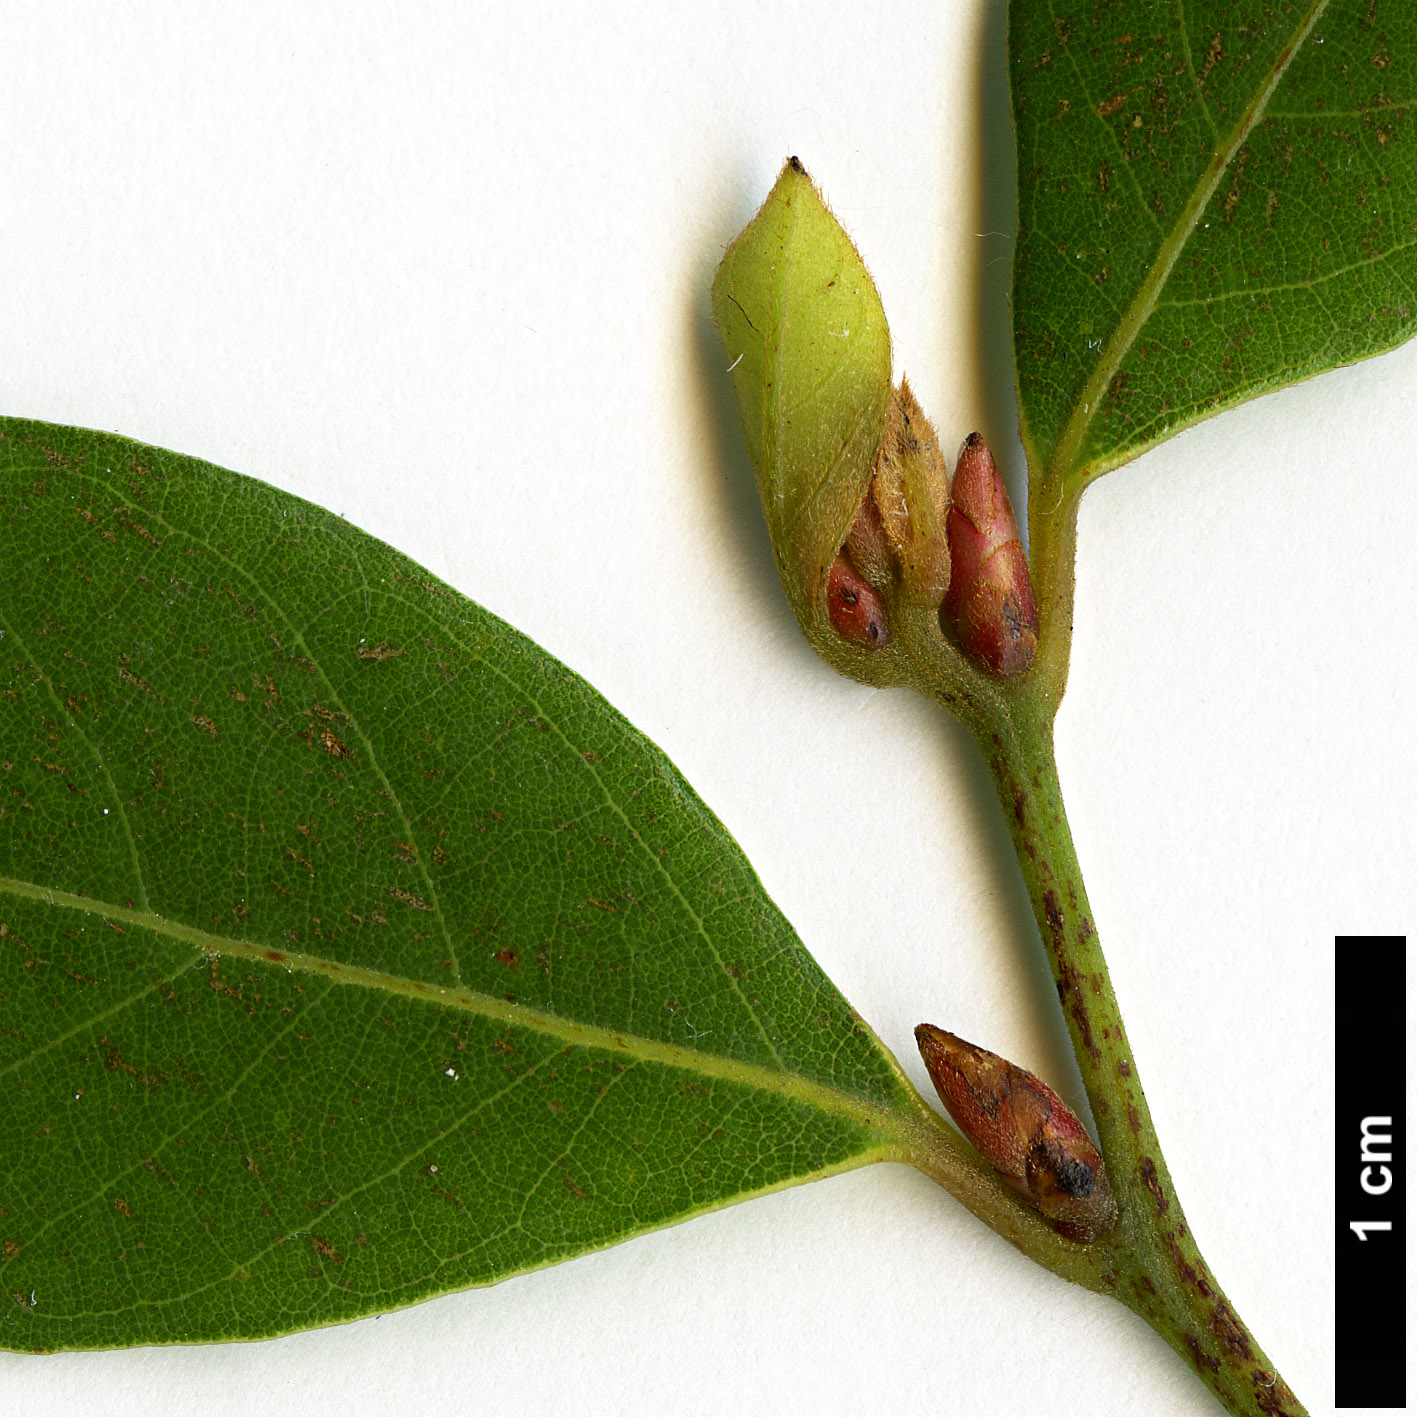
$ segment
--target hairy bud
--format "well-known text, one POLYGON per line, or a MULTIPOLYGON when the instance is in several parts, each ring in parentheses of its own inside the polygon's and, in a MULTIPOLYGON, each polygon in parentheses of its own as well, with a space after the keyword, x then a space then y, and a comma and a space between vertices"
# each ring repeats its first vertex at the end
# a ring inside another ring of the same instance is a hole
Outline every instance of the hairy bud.
POLYGON ((872 586, 883 591, 893 584, 896 564, 893 551, 887 538, 874 496, 868 495, 859 508, 842 548, 852 563, 872 586))
POLYGON ((1103 1159, 1079 1120, 1055 1092, 1033 1074, 942 1029, 922 1023, 914 1033, 929 1074, 949 1114, 986 1160, 1067 1238, 1086 1244, 1115 1226, 1117 1213, 1103 1159))
POLYGON ((904 592, 913 602, 933 608, 941 603, 951 580, 951 555, 946 533, 950 499, 949 473, 932 426, 913 395, 906 380, 893 390, 887 407, 885 431, 872 480, 871 494, 884 532, 899 569, 904 592))
POLYGON ((949 507, 949 475, 933 429, 904 380, 891 394, 886 413, 885 430, 868 490, 828 572, 826 606, 830 626, 847 642, 866 648, 880 648, 890 641, 885 597, 900 591, 908 598, 932 608, 939 605, 949 584, 950 560, 945 526, 949 507))
POLYGON ((1007 680, 1025 672, 1031 664, 1036 650, 1038 619, 1031 577, 1008 494, 994 460, 980 435, 974 432, 965 442, 958 457, 953 488, 953 503, 948 515, 948 541, 953 564, 952 576, 940 617, 966 652, 993 677, 1007 680))

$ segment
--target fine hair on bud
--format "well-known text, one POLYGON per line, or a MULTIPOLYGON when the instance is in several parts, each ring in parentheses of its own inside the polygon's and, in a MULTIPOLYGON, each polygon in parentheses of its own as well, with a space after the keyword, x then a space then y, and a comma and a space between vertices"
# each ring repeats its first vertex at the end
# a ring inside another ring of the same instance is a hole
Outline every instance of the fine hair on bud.
POLYGON ((886 535, 880 514, 873 496, 868 494, 859 509, 846 538, 843 551, 852 564, 876 590, 885 591, 893 584, 895 573, 895 557, 886 535))
POLYGON ((915 1031, 917 1043, 935 1088, 951 1117, 992 1167, 1066 1238, 1087 1244, 1116 1226, 1117 1211, 1101 1154, 1072 1110, 1038 1077, 991 1052, 932 1025, 922 1024, 915 1031))
POLYGON ((941 625, 952 634, 966 653, 991 676, 1005 681, 1024 673, 1032 664, 1037 645, 1038 616, 1031 576, 1008 493, 993 457, 980 435, 974 432, 965 441, 957 461, 948 520, 948 539, 953 569, 948 591, 941 609, 941 625))
POLYGON ((950 498, 950 475, 934 429, 905 381, 890 391, 884 434, 874 471, 869 500, 874 502, 885 537, 899 570, 902 587, 908 599, 925 606, 938 607, 950 583, 951 565, 946 529, 950 498))

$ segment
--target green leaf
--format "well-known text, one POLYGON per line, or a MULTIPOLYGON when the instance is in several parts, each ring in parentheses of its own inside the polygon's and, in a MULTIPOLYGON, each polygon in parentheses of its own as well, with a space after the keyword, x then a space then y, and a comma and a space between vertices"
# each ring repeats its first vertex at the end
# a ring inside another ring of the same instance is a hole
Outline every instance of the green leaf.
POLYGON ((926 1113, 892 1059, 809 958, 729 837, 662 755, 573 674, 396 552, 313 505, 200 462, 95 433, 6 420, 0 430, 0 1172, 0 1345, 44 1349, 250 1337, 340 1320, 550 1263, 741 1197, 892 1156, 926 1113))
POLYGON ((730 358, 747 443, 784 589, 803 629, 815 643, 837 644, 825 620, 823 593, 829 567, 863 501, 883 437, 892 370, 889 332, 878 292, 852 242, 826 206, 800 162, 790 158, 758 214, 729 247, 714 279, 712 298, 714 316, 730 358))
POLYGON ((1100 6, 1075 0, 1018 0, 1011 8, 1010 60, 1019 153, 1019 233, 1014 276, 1015 353, 1023 435, 1038 504, 1046 506, 1188 425, 1245 399, 1392 347, 1413 334, 1417 305, 1417 140, 1410 116, 1417 79, 1417 27, 1408 6, 1383 0, 1215 0, 1100 6))

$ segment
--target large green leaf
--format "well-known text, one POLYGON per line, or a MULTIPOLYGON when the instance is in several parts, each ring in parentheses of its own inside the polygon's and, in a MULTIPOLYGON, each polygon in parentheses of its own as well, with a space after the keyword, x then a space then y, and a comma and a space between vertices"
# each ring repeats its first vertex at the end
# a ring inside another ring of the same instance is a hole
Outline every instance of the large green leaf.
POLYGON ((27 1349, 249 1337, 350 1317, 548 1263, 747 1195, 896 1154, 923 1106, 879 1043, 809 958, 728 836, 666 760, 571 672, 394 551, 316 507, 209 465, 95 433, 0 421, 0 1153, 0 1344, 27 1349))
POLYGON ((1011 7, 1010 62, 1018 134, 1020 215, 1014 282, 1015 352, 1025 447, 1042 506, 1186 426, 1231 404, 1393 346, 1412 335, 1417 314, 1417 136, 1410 119, 1417 78, 1417 26, 1409 0, 1169 0, 1103 5, 1090 0, 1017 0, 1011 7))

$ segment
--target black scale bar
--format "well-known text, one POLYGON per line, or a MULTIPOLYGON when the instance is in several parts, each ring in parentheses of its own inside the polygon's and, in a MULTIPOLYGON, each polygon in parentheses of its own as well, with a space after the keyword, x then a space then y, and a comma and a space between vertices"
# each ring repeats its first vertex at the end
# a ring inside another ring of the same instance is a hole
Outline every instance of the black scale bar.
POLYGON ((1335 940, 1336 1019, 1336 1125, 1335 1129, 1336 1231, 1336 1405, 1340 1408, 1406 1408, 1405 1222, 1406 1144, 1405 1089, 1406 937, 1346 936, 1335 940))

